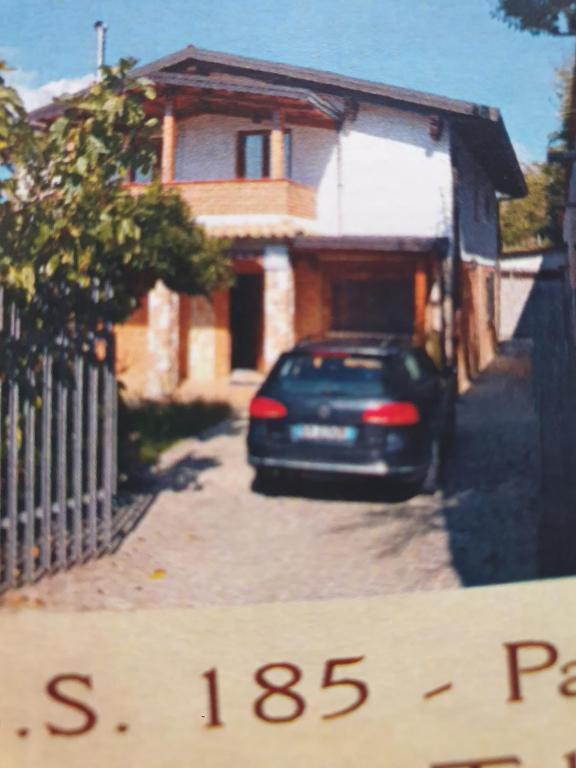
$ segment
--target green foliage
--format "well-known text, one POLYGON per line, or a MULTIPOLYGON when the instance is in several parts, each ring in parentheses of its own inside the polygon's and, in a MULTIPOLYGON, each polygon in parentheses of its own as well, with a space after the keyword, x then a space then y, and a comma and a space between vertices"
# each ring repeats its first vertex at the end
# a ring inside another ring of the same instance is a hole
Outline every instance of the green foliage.
POLYGON ((155 463, 162 452, 179 440, 197 435, 232 415, 232 409, 228 403, 219 401, 208 402, 198 399, 189 403, 172 402, 159 404, 148 402, 135 406, 130 406, 120 400, 119 427, 120 442, 119 447, 120 473, 125 482, 137 481, 137 476, 143 466, 155 463))
MULTIPOLYGON (((15 90, 6 84, 5 73, 9 71, 5 62, 0 58, 0 166, 10 170, 13 157, 18 152, 23 152, 27 145, 28 127, 26 121, 26 114, 22 104, 15 90)), ((0 176, 0 195, 2 191, 2 182, 0 176)))
POLYGON ((523 169, 528 188, 528 195, 521 199, 500 202, 500 218, 502 241, 504 250, 521 250, 562 244, 562 235, 558 212, 563 200, 564 180, 564 170, 560 165, 544 164, 534 164, 523 169))
POLYGON ((546 33, 555 35, 564 34, 576 35, 576 0, 499 0, 494 14, 516 28, 536 34, 546 33))
POLYGON ((6 287, 10 298, 27 311, 23 315, 28 339, 41 338, 43 344, 74 326, 78 329, 124 320, 134 309, 142 293, 160 279, 175 291, 206 294, 227 284, 231 272, 224 250, 226 244, 210 239, 194 221, 188 207, 178 194, 152 183, 136 196, 123 186, 129 171, 149 172, 155 157, 151 139, 158 122, 146 116, 144 103, 156 96, 150 84, 130 77, 132 60, 123 60, 115 67, 104 68, 102 80, 77 96, 62 99, 63 113, 45 129, 31 127, 16 93, 6 85, 0 69, 0 161, 12 172, 0 182, 0 279, 6 287), (106 301, 95 294, 94 285, 105 287, 106 301))

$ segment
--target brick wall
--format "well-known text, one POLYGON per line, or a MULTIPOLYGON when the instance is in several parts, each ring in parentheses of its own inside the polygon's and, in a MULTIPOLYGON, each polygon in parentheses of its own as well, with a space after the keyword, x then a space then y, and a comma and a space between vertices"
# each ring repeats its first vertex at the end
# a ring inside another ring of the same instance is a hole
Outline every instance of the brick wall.
POLYGON ((215 334, 215 374, 216 378, 222 378, 228 376, 230 372, 231 352, 231 335, 229 325, 229 291, 222 291, 214 294, 213 298, 214 306, 215 334))
MULTIPOLYGON (((491 267, 472 264, 463 264, 460 277, 461 295, 461 306, 458 312, 457 331, 459 345, 458 356, 458 372, 460 388, 465 389, 473 378, 487 366, 494 357, 497 345, 495 319, 488 316, 488 280, 490 275, 495 275, 495 270, 491 267)), ((498 285, 495 281, 495 310, 498 304, 498 285)))
POLYGON ((147 306, 147 296, 145 296, 140 306, 124 324, 115 327, 116 345, 116 371, 120 380, 125 386, 129 393, 142 395, 145 389, 147 373, 149 366, 147 332, 148 315, 147 306))
POLYGON ((316 218, 316 195, 314 189, 289 180, 258 179, 260 180, 249 180, 182 182, 176 182, 166 185, 172 188, 177 189, 189 205, 195 215, 239 215, 272 214, 287 215, 310 219, 316 218))
MULTIPOLYGON (((298 257, 295 262, 296 316, 295 328, 297 338, 325 333, 333 326, 331 286, 332 280, 373 280, 400 279, 413 280, 417 263, 405 255, 399 254, 381 254, 374 258, 370 258, 357 253, 350 253, 337 256, 307 255, 298 257)), ((423 333, 429 327, 437 327, 435 313, 427 307, 431 302, 432 270, 422 266, 425 260, 420 263, 426 273, 421 320, 423 333)))
POLYGON ((319 334, 325 331, 323 315, 323 279, 319 261, 314 257, 296 259, 295 265, 295 328, 296 338, 300 339, 306 336, 319 334))
MULTIPOLYGON (((217 292, 212 298, 177 296, 165 291, 154 302, 150 301, 148 316, 142 311, 118 329, 118 366, 121 376, 132 390, 151 392, 150 382, 152 378, 165 380, 207 382, 227 377, 230 373, 232 333, 229 324, 229 291, 217 292), (154 320, 154 329, 146 325, 153 307, 160 313, 154 320), (167 367, 171 355, 174 368, 168 372, 167 367), (167 327, 170 317, 173 327, 167 327)), ((365 280, 403 277, 413 281, 416 263, 404 255, 381 255, 377 258, 367 258, 357 254, 347 254, 342 258, 327 258, 320 255, 301 255, 291 259, 284 245, 268 248, 264 257, 250 260, 239 260, 237 267, 240 272, 263 272, 264 337, 262 353, 262 370, 269 370, 279 353, 291 347, 295 339, 327 332, 332 325, 331 280, 347 278, 365 280)), ((426 329, 437 327, 433 281, 431 271, 427 279, 426 309, 423 313, 426 329)), ((484 348, 479 354, 486 355, 484 348)))

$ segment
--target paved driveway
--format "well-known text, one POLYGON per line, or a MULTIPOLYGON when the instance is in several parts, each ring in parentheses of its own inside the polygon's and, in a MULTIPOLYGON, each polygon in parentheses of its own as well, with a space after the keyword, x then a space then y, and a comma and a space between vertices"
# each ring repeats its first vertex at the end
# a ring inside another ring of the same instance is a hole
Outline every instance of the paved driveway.
POLYGON ((537 432, 526 359, 502 356, 459 403, 459 431, 443 494, 401 500, 381 484, 351 483, 299 483, 290 495, 269 498, 251 491, 252 472, 245 462, 244 423, 236 420, 208 439, 185 441, 166 454, 163 488, 143 520, 115 555, 53 577, 6 599, 51 608, 80 609, 187 606, 376 595, 419 589, 436 589, 534 578, 537 574, 538 487, 537 432))

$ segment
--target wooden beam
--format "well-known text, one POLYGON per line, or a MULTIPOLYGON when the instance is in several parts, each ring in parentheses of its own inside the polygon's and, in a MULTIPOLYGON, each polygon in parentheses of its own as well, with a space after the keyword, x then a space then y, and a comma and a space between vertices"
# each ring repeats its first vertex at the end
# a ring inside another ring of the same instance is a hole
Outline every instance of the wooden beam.
POLYGON ((421 344, 425 342, 426 332, 426 310, 428 287, 428 276, 425 262, 419 259, 414 272, 414 329, 416 341, 421 344))
POLYGON ((174 181, 175 171, 176 135, 176 124, 172 99, 167 99, 165 105, 162 128, 161 182, 168 183, 174 181))

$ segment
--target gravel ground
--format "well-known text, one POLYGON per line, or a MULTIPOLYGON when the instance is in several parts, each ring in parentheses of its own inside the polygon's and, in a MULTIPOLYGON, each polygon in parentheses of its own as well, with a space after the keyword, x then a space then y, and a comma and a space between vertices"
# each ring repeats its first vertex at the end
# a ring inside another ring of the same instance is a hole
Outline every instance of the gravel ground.
POLYGON ((500 357, 460 401, 458 434, 446 472, 444 490, 431 497, 398 498, 397 491, 380 483, 341 482, 334 484, 304 481, 284 495, 269 497, 251 491, 252 472, 245 462, 244 423, 240 418, 202 440, 185 440, 165 455, 162 489, 139 526, 131 533, 117 553, 6 596, 4 604, 33 605, 51 609, 94 610, 232 604, 377 595, 394 592, 496 583, 537 578, 538 498, 537 423, 533 407, 527 358, 511 352, 500 357))

